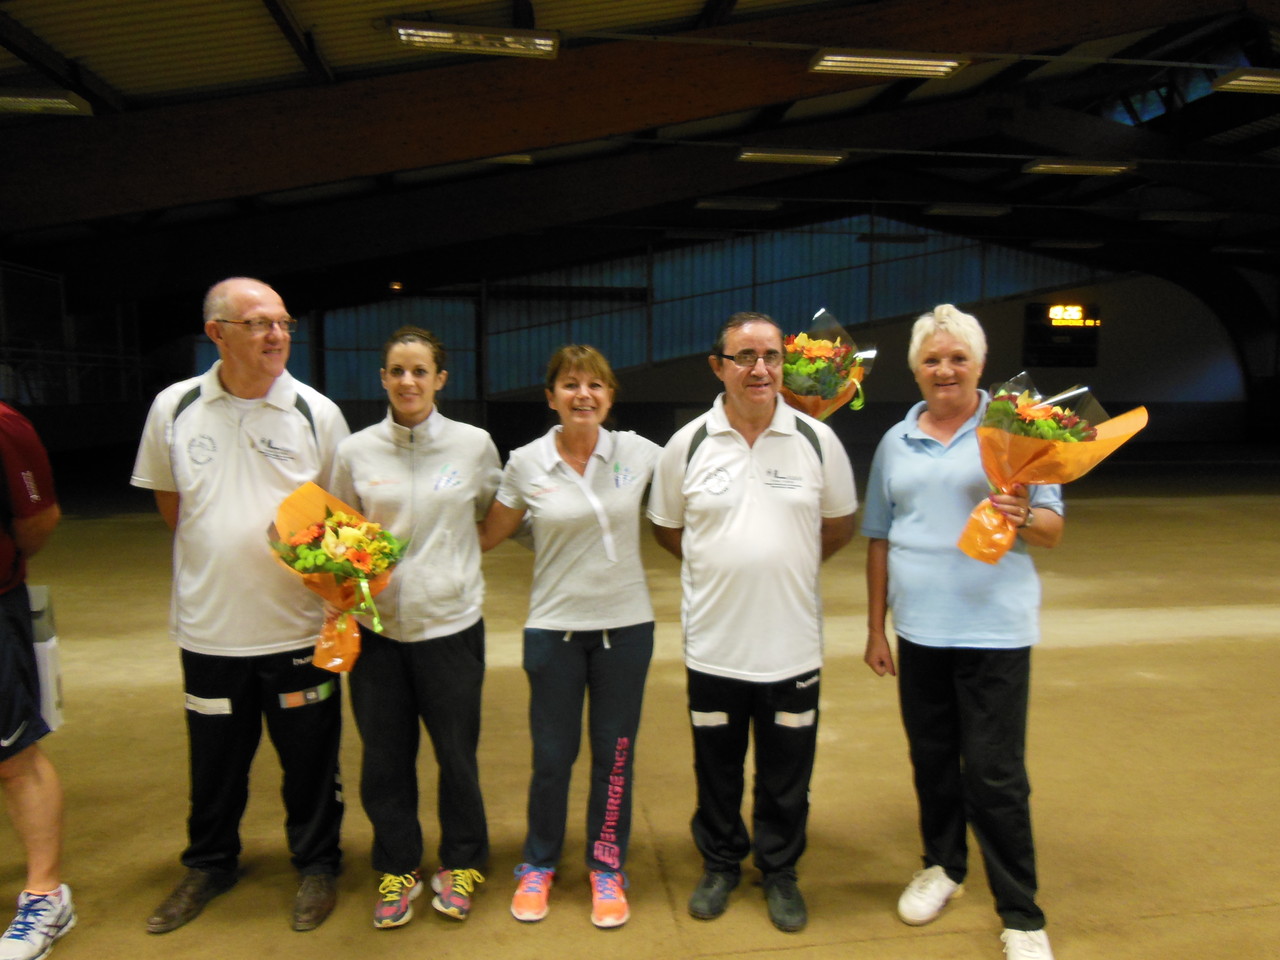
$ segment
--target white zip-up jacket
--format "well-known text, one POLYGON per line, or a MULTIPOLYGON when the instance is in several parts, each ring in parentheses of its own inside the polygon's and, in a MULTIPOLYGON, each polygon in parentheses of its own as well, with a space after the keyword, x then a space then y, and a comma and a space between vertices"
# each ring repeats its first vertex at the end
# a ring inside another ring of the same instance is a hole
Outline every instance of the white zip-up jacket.
MULTIPOLYGON (((354 434, 339 445, 328 490, 409 544, 393 573, 388 586, 376 599, 384 636, 408 643, 451 635, 474 625, 481 618, 484 589, 476 522, 485 516, 498 486, 501 471, 499 454, 487 431, 449 419, 434 409, 427 419, 410 429, 393 422, 390 410, 384 420, 354 434)), ((372 628, 370 618, 361 616, 361 622, 372 628)))

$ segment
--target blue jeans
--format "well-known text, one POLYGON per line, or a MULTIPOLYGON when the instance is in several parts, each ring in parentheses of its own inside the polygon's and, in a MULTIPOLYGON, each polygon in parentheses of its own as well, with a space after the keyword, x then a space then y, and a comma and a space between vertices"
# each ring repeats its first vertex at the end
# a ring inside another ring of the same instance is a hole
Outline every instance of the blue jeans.
POLYGON ((553 868, 558 864, 564 841, 570 778, 580 745, 584 694, 590 691, 588 724, 592 759, 588 807, 586 863, 591 870, 621 871, 625 865, 630 832, 635 745, 648 666, 652 655, 654 624, 649 622, 605 631, 563 631, 529 628, 524 631, 523 665, 530 682, 530 727, 533 744, 533 770, 528 799, 528 830, 523 852, 524 861, 536 867, 553 868))

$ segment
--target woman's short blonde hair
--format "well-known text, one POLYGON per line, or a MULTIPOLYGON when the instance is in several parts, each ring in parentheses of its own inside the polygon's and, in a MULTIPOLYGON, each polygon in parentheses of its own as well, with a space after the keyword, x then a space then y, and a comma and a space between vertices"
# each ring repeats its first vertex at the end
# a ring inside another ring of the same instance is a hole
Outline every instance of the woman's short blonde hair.
POLYGON ((939 333, 947 333, 966 346, 973 359, 980 363, 986 362, 987 343, 984 331, 976 318, 959 310, 953 304, 940 304, 931 311, 920 316, 913 325, 908 353, 908 365, 913 371, 920 360, 920 356, 928 340, 939 333))
POLYGON ((618 382, 608 361, 601 352, 592 346, 583 344, 569 344, 558 349, 549 362, 546 374, 546 389, 550 392, 554 392, 556 381, 563 373, 578 371, 589 376, 597 377, 616 395, 618 388, 618 382))

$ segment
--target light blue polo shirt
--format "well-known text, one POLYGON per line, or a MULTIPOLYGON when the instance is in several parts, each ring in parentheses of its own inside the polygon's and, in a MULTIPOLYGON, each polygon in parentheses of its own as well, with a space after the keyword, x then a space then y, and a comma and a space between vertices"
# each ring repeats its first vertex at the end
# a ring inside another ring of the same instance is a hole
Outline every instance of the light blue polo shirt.
MULTIPOLYGON (((903 421, 887 431, 878 446, 870 472, 861 525, 862 536, 889 540, 888 601, 896 634, 918 644, 941 647, 1017 648, 1035 644, 1039 638, 1040 582, 1025 544, 1020 539, 995 566, 970 558, 955 545, 974 506, 987 497, 990 490, 981 465, 976 432, 989 396, 982 390, 982 400, 975 415, 961 427, 948 446, 920 431, 917 420, 925 408, 923 400, 912 407, 903 421)), ((1060 485, 1031 485, 1031 504, 1064 514, 1060 485)))

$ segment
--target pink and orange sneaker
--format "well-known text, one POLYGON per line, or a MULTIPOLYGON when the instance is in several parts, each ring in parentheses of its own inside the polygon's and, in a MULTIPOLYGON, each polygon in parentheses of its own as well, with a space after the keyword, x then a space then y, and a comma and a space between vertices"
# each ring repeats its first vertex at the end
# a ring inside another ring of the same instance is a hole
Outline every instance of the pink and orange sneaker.
POLYGON ((550 890, 555 876, 555 870, 550 868, 539 868, 526 863, 516 868, 515 874, 519 881, 512 901, 511 912, 516 919, 525 922, 534 922, 542 920, 547 914, 549 909, 548 902, 550 890))
POLYGON ((599 928, 613 928, 625 924, 629 918, 629 908, 625 891, 626 881, 622 872, 597 870, 590 873, 590 881, 592 889, 592 923, 599 928))

